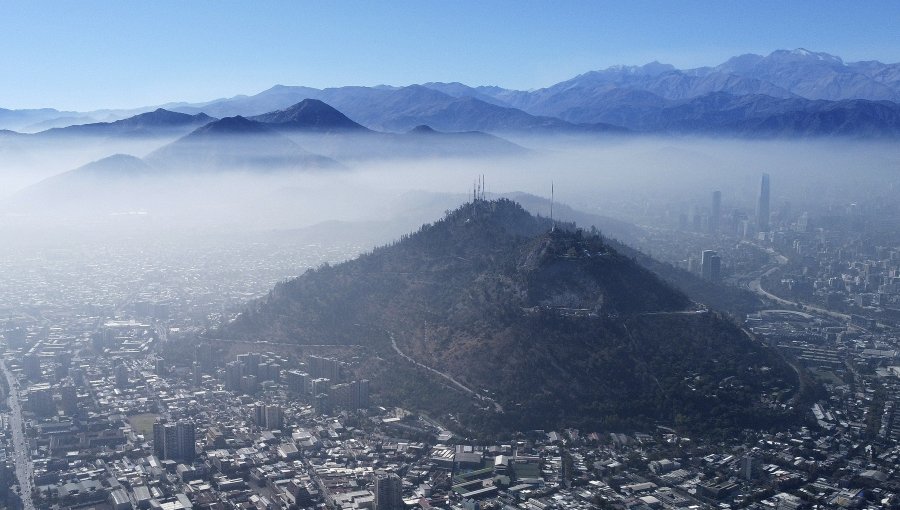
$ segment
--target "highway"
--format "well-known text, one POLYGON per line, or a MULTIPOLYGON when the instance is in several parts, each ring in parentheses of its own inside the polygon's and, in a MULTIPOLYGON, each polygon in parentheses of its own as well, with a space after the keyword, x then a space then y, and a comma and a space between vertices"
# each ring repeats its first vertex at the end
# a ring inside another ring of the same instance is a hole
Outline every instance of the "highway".
POLYGON ((15 378, 3 359, 0 359, 0 367, 9 385, 9 394, 8 403, 10 410, 10 427, 12 435, 16 473, 19 483, 20 493, 24 510, 36 510, 32 499, 33 477, 30 452, 27 447, 27 441, 25 437, 22 415, 15 378))
POLYGON ((769 276, 780 268, 788 263, 789 259, 776 251, 770 247, 763 247, 753 243, 749 243, 766 252, 775 258, 777 265, 768 268, 759 276, 747 282, 747 288, 758 295, 783 305, 797 307, 815 313, 826 316, 841 321, 850 321, 850 315, 836 312, 823 308, 812 305, 784 299, 769 292, 763 289, 761 285, 761 278, 769 276))
POLYGON ((803 307, 803 309, 827 316, 842 321, 850 321, 849 315, 836 312, 812 305, 797 302, 784 299, 766 291, 761 286, 761 277, 768 276, 780 268, 776 266, 764 272, 761 276, 749 281, 747 284, 749 290, 761 296, 781 304, 796 307, 803 307))

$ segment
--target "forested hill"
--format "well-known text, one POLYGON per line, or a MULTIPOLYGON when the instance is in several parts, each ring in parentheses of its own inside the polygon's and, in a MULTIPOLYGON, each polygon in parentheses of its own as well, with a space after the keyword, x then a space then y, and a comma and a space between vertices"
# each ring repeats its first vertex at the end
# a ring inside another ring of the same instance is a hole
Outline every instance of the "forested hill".
POLYGON ((390 343, 420 363, 447 374, 499 404, 491 414, 461 418, 474 428, 538 428, 568 425, 591 427, 644 426, 660 423, 696 428, 726 428, 741 423, 768 428, 793 417, 779 402, 793 396, 797 376, 773 352, 751 342, 737 327, 690 302, 684 295, 605 244, 601 237, 532 216, 512 200, 476 200, 394 243, 340 265, 323 267, 280 285, 219 333, 224 337, 315 344, 364 344, 393 365, 383 381, 372 381, 381 398, 426 407, 433 413, 452 413, 438 394, 422 400, 422 382, 400 376, 412 363, 396 354, 390 343))
POLYGON ((545 308, 582 310, 603 315, 616 315, 655 311, 685 310, 691 306, 686 297, 605 245, 599 237, 576 231, 573 224, 557 224, 553 230, 551 220, 532 216, 514 201, 502 200, 468 203, 442 219, 373 252, 334 267, 323 267, 277 286, 266 299, 256 304, 227 330, 232 335, 253 337, 266 336, 273 340, 324 343, 342 343, 355 340, 331 329, 338 324, 350 322, 395 330, 426 321, 439 322, 465 320, 501 311, 512 315, 495 318, 503 323, 523 314, 525 309, 545 308))

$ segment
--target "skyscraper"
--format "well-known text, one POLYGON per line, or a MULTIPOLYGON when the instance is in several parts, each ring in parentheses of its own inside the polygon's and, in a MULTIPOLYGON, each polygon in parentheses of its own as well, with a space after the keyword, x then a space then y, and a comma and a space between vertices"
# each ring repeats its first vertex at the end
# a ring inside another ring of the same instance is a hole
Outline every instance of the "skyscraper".
POLYGON ((73 416, 78 413, 77 398, 77 393, 75 387, 69 380, 60 387, 61 406, 67 416, 73 416))
POLYGON ((309 374, 316 378, 326 378, 335 383, 340 380, 340 362, 331 358, 327 358, 311 355, 308 358, 309 374))
POLYGON ((180 421, 176 424, 168 423, 161 418, 153 425, 154 453, 159 459, 171 459, 192 462, 196 456, 195 441, 195 424, 190 421, 180 421))
POLYGON ((356 408, 361 409, 368 409, 369 405, 369 379, 363 379, 356 382, 356 408))
POLYGON ((401 495, 401 480, 397 474, 392 473, 388 474, 380 474, 376 476, 375 483, 375 510, 400 510, 403 506, 401 495))
POLYGON ((262 402, 257 402, 251 406, 251 411, 254 423, 258 425, 261 429, 275 430, 279 430, 283 428, 284 414, 282 407, 274 404, 265 404, 262 402))
POLYGON ((279 430, 283 428, 283 411, 281 407, 277 405, 267 405, 265 408, 265 428, 271 430, 279 430))
POLYGON ((226 364, 225 390, 240 391, 241 387, 242 368, 240 362, 236 361, 233 361, 226 364))
POLYGON ((714 234, 718 232, 721 213, 721 191, 717 190, 712 192, 712 203, 711 212, 708 225, 709 227, 709 232, 714 234))
POLYGON ((198 387, 202 385, 202 368, 200 363, 195 361, 192 365, 191 378, 192 376, 192 384, 194 387, 198 387))
POLYGON ((115 383, 117 387, 122 388, 128 387, 129 383, 129 372, 128 367, 123 363, 121 363, 115 367, 115 383))
POLYGON ((756 212, 757 227, 757 231, 762 232, 768 232, 770 229, 770 177, 768 173, 763 173, 761 180, 756 212))
POLYGON ((183 461, 192 462, 196 456, 195 437, 195 424, 191 421, 179 421, 176 426, 177 453, 176 458, 183 461))
POLYGON ((28 352, 23 358, 23 371, 27 378, 33 381, 38 381, 41 377, 41 363, 37 354, 33 352, 28 352))
POLYGON ((715 281, 719 280, 721 272, 721 260, 716 251, 710 250, 704 250, 701 254, 701 274, 704 279, 715 281))
POLYGON ((158 419, 153 426, 153 444, 154 454, 161 460, 171 458, 170 451, 176 440, 175 435, 175 428, 174 424, 170 424, 164 419, 158 419))

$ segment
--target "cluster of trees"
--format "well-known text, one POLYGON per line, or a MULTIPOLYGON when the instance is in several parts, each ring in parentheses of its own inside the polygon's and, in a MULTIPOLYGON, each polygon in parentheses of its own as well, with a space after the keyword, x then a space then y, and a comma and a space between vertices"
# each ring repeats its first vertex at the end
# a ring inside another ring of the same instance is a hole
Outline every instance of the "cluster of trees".
POLYGON ((775 430, 803 419, 804 405, 791 403, 799 385, 796 373, 774 352, 749 342, 740 330, 716 314, 639 316, 624 320, 609 318, 573 318, 547 312, 544 316, 531 317, 513 332, 498 333, 487 342, 492 348, 465 360, 473 384, 484 384, 503 398, 509 424, 520 429, 574 426, 588 430, 649 430, 659 424, 698 434, 722 434, 746 427, 775 430), (499 354, 502 358, 502 369, 485 360, 499 354))
POLYGON ((17 510, 23 508, 23 504, 21 498, 13 488, 17 483, 16 475, 11 463, 0 463, 0 509, 4 509, 17 510))
POLYGON ((691 304, 688 298, 595 233, 586 234, 568 225, 533 217, 512 201, 476 201, 460 208, 397 243, 336 266, 324 266, 279 286, 265 299, 258 302, 220 333, 223 337, 260 338, 310 344, 363 344, 391 362, 370 379, 385 401, 450 417, 461 426, 483 432, 578 426, 591 430, 648 429, 659 423, 697 431, 725 429, 738 426, 774 427, 794 418, 764 405, 764 395, 791 391, 797 384, 787 363, 747 339, 742 332, 718 314, 678 314, 691 304), (479 411, 490 407, 394 354, 387 331, 393 332, 398 346, 420 362, 450 374, 471 388, 488 392, 502 404, 503 413, 479 411), (580 314, 564 308, 590 309, 595 313, 580 314))

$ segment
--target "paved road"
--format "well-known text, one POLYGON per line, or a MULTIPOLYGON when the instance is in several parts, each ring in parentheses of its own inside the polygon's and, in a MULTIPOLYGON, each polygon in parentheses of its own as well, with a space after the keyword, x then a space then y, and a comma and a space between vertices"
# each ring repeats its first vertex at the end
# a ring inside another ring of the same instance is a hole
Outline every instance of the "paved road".
POLYGON ((849 315, 836 312, 819 307, 811 305, 784 299, 765 290, 761 286, 761 280, 762 276, 768 276, 780 268, 776 266, 769 269, 760 276, 748 282, 747 285, 748 289, 757 294, 764 297, 781 304, 798 307, 802 306, 806 310, 825 315, 838 320, 845 321, 851 320, 849 315))
POLYGON ((761 315, 774 314, 784 314, 795 315, 807 320, 811 320, 815 318, 815 316, 809 313, 804 312, 790 309, 767 309, 758 311, 761 315))
POLYGON ((669 311, 645 312, 641 313, 637 316, 660 316, 683 315, 702 315, 708 313, 708 309, 699 309, 695 310, 669 311))
POLYGON ((0 358, 0 367, 8 383, 10 392, 8 400, 10 411, 10 427, 12 434, 16 472, 19 483, 21 497, 23 502, 24 510, 36 510, 32 499, 33 477, 31 459, 24 433, 24 428, 15 377, 9 370, 4 360, 0 358))
POLYGON ((418 366, 434 373, 444 378, 463 391, 472 395, 480 400, 484 400, 488 401, 494 405, 496 411, 502 413, 503 411, 503 407, 493 399, 484 395, 482 395, 461 383, 450 375, 423 364, 415 360, 400 350, 396 342, 393 334, 389 333, 393 349, 401 356, 410 362, 418 366))

